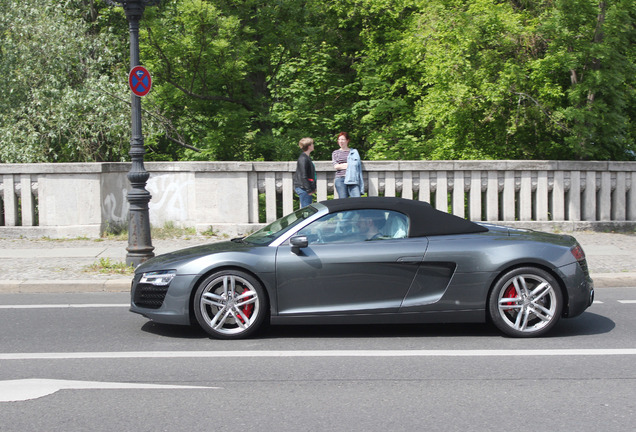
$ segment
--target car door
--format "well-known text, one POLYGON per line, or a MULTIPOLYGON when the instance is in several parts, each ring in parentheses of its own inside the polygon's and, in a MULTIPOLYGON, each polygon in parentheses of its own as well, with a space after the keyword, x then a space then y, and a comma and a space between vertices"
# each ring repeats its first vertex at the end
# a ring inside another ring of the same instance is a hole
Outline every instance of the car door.
POLYGON ((410 239, 405 237, 409 229, 404 215, 383 210, 358 210, 327 215, 297 233, 308 237, 309 243, 307 247, 299 249, 286 244, 278 247, 276 268, 278 311, 280 315, 309 314, 360 314, 372 312, 397 312, 413 280, 426 251, 427 238, 410 239), (390 222, 396 217, 404 221, 404 227, 370 237, 361 230, 366 227, 364 216, 384 217, 384 226, 395 225, 390 222))

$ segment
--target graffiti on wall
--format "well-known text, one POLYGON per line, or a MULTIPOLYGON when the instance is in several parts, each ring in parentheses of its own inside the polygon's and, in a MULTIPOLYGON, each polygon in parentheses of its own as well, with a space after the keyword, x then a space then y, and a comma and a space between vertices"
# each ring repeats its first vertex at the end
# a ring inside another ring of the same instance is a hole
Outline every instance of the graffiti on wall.
POLYGON ((180 223, 194 220, 194 216, 190 212, 188 198, 188 192, 194 184, 194 180, 190 176, 160 175, 152 175, 147 184, 147 190, 151 193, 152 198, 149 204, 150 221, 153 226, 162 226, 169 221, 180 223))
MULTIPOLYGON (((150 223, 154 226, 163 226, 167 222, 185 223, 194 219, 188 208, 188 190, 194 184, 194 180, 185 180, 186 176, 164 175, 152 175, 147 183, 146 188, 152 197, 149 206, 150 223)), ((121 225, 127 222, 129 206, 127 199, 127 188, 122 188, 105 194, 102 205, 102 213, 106 220, 112 225, 121 225)))
POLYGON ((114 225, 123 225, 127 220, 128 207, 127 200, 127 189, 121 189, 121 193, 116 194, 114 193, 110 193, 106 194, 102 205, 102 212, 105 220, 114 225))

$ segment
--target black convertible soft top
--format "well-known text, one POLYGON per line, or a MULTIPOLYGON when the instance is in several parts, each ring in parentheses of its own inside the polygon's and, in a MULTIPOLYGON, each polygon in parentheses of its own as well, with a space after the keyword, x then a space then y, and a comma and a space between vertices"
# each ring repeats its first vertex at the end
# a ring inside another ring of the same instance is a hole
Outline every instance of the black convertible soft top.
POLYGON ((349 198, 321 201, 320 203, 327 207, 330 213, 345 210, 372 209, 386 209, 400 212, 408 216, 410 220, 409 237, 415 237, 456 234, 487 232, 487 228, 470 221, 434 208, 427 202, 413 200, 394 197, 364 197, 360 198, 349 198))

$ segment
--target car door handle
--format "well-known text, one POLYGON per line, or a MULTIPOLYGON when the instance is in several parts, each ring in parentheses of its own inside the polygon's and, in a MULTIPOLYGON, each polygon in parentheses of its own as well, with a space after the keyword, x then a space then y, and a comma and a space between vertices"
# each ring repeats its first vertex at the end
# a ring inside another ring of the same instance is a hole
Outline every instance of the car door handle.
POLYGON ((419 263, 423 260, 423 256, 405 256, 403 257, 399 257, 396 262, 403 263, 419 263))

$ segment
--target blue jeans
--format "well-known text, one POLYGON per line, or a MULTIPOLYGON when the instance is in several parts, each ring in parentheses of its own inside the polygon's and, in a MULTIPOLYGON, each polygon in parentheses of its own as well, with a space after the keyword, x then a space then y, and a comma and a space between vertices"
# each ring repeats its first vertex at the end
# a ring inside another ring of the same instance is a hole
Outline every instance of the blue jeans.
POLYGON ((308 206, 312 203, 313 199, 312 195, 308 193, 304 190, 299 187, 295 187, 295 191, 299 198, 300 204, 300 208, 302 208, 308 206))
POLYGON ((356 197, 360 197, 361 193, 359 185, 356 184, 348 185, 344 183, 344 177, 336 177, 335 180, 334 185, 337 192, 338 198, 356 197))

